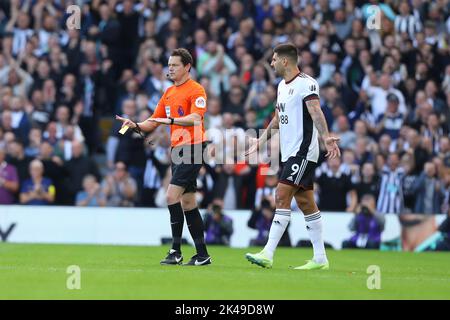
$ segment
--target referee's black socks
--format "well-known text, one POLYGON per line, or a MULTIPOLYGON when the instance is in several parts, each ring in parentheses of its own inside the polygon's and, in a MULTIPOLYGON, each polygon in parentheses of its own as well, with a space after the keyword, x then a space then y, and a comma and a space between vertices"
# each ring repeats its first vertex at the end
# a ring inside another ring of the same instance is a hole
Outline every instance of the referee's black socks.
POLYGON ((171 205, 167 205, 170 213, 170 218, 172 233, 173 242, 172 243, 172 249, 176 250, 181 253, 181 243, 182 235, 184 220, 183 210, 180 202, 171 205))
POLYGON ((185 211, 186 220, 187 224, 195 245, 197 253, 201 256, 204 257, 208 256, 208 254, 205 243, 204 236, 204 225, 198 207, 189 211, 185 211))

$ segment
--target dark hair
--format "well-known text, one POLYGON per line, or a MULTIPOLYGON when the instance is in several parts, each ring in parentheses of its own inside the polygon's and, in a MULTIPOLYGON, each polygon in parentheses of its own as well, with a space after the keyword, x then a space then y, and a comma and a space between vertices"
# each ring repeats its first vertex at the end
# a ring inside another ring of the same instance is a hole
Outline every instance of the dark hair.
POLYGON ((171 56, 179 56, 184 67, 185 66, 188 64, 191 64, 192 67, 193 63, 193 59, 192 56, 187 49, 183 48, 177 48, 172 52, 171 56))
POLYGON ((280 44, 275 47, 273 51, 279 55, 280 56, 284 56, 288 58, 293 61, 297 62, 298 58, 298 54, 297 47, 294 45, 290 43, 286 43, 288 44, 280 44))
POLYGON ((24 148, 24 144, 25 145, 23 141, 19 138, 17 138, 13 140, 12 143, 15 143, 21 146, 23 147, 21 148, 24 148))
POLYGON ((213 204, 212 207, 212 209, 213 213, 217 213, 222 214, 222 208, 221 206, 217 204, 213 204))
POLYGON ((433 111, 428 115, 431 116, 436 116, 438 119, 438 121, 440 116, 438 115, 440 114, 435 111, 433 111))

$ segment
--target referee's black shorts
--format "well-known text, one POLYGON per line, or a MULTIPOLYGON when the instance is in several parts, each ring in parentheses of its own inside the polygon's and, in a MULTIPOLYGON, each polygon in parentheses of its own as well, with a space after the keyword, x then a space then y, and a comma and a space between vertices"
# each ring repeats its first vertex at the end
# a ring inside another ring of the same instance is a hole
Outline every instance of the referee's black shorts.
POLYGON ((315 170, 317 166, 317 163, 307 160, 303 157, 299 156, 291 156, 286 162, 282 162, 279 177, 279 182, 281 183, 290 185, 300 189, 307 190, 313 190, 313 186, 315 175, 315 170))
POLYGON ((201 144, 175 147, 171 149, 172 155, 172 162, 171 166, 172 172, 172 177, 170 183, 185 188, 184 193, 197 192, 197 180, 198 174, 203 164, 203 153, 207 145, 205 142, 201 144))

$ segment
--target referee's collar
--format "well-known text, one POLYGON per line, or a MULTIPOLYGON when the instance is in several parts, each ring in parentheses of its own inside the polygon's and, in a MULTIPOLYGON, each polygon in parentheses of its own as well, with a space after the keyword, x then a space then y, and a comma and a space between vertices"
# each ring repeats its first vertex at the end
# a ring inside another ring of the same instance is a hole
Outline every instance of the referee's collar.
POLYGON ((189 78, 186 78, 188 79, 184 82, 178 85, 174 85, 177 87, 181 87, 182 86, 191 80, 190 76, 189 78))

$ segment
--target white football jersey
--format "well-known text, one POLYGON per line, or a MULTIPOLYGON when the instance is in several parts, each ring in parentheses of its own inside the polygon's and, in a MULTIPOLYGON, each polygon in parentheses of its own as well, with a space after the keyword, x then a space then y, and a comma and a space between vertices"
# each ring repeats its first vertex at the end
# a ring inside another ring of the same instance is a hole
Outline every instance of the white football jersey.
POLYGON ((310 99, 319 98, 319 86, 316 80, 309 76, 303 73, 299 73, 295 78, 287 83, 283 80, 279 83, 277 101, 276 107, 278 111, 279 119, 280 145, 281 151, 281 161, 284 162, 293 156, 300 156, 312 162, 318 162, 319 150, 318 132, 308 111, 306 105, 306 101, 310 99))

